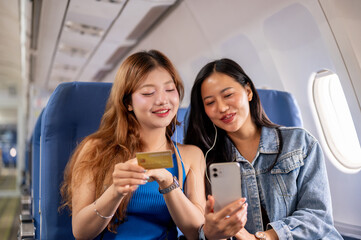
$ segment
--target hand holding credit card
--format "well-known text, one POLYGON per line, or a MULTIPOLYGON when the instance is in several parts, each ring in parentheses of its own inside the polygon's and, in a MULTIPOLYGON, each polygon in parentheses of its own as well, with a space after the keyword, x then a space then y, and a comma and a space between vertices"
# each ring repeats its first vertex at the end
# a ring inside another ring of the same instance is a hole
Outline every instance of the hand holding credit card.
POLYGON ((172 152, 169 150, 165 151, 151 152, 144 152, 136 153, 136 157, 139 165, 146 169, 168 168, 169 168, 173 167, 172 152))

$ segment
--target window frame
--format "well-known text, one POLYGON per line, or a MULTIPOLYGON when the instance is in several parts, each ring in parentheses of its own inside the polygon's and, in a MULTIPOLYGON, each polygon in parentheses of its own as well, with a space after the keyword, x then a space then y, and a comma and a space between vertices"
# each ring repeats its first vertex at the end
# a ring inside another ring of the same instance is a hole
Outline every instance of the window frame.
POLYGON ((334 165, 340 170, 347 173, 358 173, 361 169, 361 159, 356 157, 361 155, 360 141, 357 136, 354 122, 340 81, 336 73, 329 70, 322 70, 313 75, 311 94, 313 102, 313 106, 317 120, 318 125, 318 129, 320 133, 324 152, 334 165), (343 117, 340 117, 337 109, 341 109, 339 104, 347 104, 342 106, 343 117), (336 92, 334 86, 339 84, 341 92, 336 92), (345 134, 343 130, 341 134, 337 134, 337 130, 340 133, 340 129, 345 130, 345 127, 349 135, 345 134), (335 94, 343 98, 335 100, 335 94), (341 124, 338 125, 332 125, 336 120, 341 124), (351 146, 355 152, 346 150, 351 146), (342 119, 348 121, 348 123, 341 123, 342 119), (351 145, 343 144, 349 140, 351 145), (330 117, 330 115, 334 115, 336 119, 330 117), (325 86, 327 87, 327 91, 324 90, 325 86), (331 107, 331 109, 327 109, 327 106, 331 107), (340 140, 342 136, 344 140, 340 140), (339 136, 336 139, 335 136, 339 136))

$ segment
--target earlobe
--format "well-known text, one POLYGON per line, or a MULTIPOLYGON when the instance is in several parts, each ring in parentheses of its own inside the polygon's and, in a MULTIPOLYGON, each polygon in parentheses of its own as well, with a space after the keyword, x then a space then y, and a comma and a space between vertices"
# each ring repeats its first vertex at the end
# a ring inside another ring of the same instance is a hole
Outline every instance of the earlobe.
POLYGON ((128 111, 132 111, 133 109, 131 105, 128 105, 128 111))
POLYGON ((252 100, 253 96, 253 92, 251 87, 249 83, 248 83, 244 86, 248 96, 248 101, 250 102, 252 100))
POLYGON ((251 89, 250 88, 246 91, 248 91, 248 100, 249 102, 252 101, 253 95, 253 93, 251 89))

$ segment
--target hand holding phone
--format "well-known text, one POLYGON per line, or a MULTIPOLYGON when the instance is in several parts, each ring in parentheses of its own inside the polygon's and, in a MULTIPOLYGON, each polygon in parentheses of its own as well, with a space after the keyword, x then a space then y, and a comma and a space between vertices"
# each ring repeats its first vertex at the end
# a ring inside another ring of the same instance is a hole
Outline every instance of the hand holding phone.
POLYGON ((242 197, 241 188, 241 178, 240 167, 239 163, 235 162, 228 162, 224 163, 214 163, 210 165, 209 171, 211 183, 212 194, 215 200, 214 209, 215 212, 219 211, 227 205, 241 198, 242 197))

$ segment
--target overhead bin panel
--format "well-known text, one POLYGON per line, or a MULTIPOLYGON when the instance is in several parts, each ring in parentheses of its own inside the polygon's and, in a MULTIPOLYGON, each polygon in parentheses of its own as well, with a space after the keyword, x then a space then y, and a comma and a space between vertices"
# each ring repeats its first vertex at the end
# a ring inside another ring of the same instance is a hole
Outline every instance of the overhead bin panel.
POLYGON ((127 1, 113 2, 81 0, 71 0, 64 19, 60 36, 53 62, 48 79, 48 86, 52 85, 53 88, 62 82, 76 81, 91 57, 101 43, 105 34, 109 29, 114 21, 122 10, 126 2, 127 1))
POLYGON ((129 0, 125 5, 123 9, 111 27, 105 35, 103 39, 78 78, 79 81, 102 81, 106 75, 112 71, 113 69, 118 67, 119 63, 131 49, 142 37, 166 12, 176 1, 175 0, 161 1, 129 0))
POLYGON ((37 34, 33 39, 33 46, 32 65, 36 67, 35 71, 31 72, 31 79, 34 79, 34 83, 46 89, 52 90, 60 83, 66 81, 101 81, 106 74, 118 66, 121 60, 141 38, 166 12, 177 0, 170 0, 161 1, 141 0, 78 0, 60 1, 50 0, 48 1, 41 1, 41 5, 35 4, 33 8, 37 7, 37 12, 41 13, 39 18, 34 19, 33 33, 37 34))

